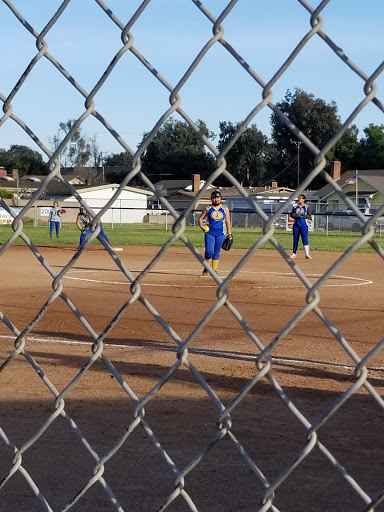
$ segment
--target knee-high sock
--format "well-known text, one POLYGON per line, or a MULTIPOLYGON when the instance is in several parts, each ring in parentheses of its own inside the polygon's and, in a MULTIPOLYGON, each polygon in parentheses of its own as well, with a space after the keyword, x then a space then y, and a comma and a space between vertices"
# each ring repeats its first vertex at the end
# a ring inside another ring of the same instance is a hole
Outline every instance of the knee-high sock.
POLYGON ((219 260, 216 260, 212 259, 212 267, 214 271, 216 271, 218 267, 219 260))
POLYGON ((212 259, 208 259, 210 260, 206 260, 206 263, 210 266, 212 266, 212 259))
POLYGON ((309 256, 309 245, 304 245, 303 248, 304 246, 304 251, 306 256, 309 256))

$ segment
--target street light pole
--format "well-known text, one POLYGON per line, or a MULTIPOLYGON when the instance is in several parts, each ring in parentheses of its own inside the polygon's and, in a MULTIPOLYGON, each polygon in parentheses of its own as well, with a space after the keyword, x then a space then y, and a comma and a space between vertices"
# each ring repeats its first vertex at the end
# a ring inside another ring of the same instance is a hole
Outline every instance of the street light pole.
POLYGON ((297 149, 297 187, 299 187, 300 179, 300 146, 302 143, 301 141, 290 139, 290 141, 291 143, 296 145, 297 149))

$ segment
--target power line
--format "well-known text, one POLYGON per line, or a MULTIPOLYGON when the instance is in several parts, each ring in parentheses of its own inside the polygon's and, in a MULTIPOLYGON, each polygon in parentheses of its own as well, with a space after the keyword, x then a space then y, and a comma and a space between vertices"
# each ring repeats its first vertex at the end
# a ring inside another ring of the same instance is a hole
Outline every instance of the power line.
POLYGON ((284 169, 272 178, 267 181, 267 182, 260 186, 264 186, 266 185, 272 181, 276 180, 277 176, 278 177, 289 168, 292 164, 293 163, 297 160, 297 157, 295 157, 284 169))

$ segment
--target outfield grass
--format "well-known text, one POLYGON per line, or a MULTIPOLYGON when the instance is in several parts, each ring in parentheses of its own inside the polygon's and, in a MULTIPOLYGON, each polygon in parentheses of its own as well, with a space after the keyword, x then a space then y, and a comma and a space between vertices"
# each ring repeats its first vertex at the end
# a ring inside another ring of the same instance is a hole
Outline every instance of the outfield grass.
MULTIPOLYGON (((102 224, 113 246, 162 246, 172 234, 170 226, 167 232, 164 225, 140 224, 114 224, 113 230, 111 224, 102 224)), ((80 233, 76 226, 63 223, 58 240, 55 235, 50 240, 48 227, 34 227, 27 223, 24 227, 24 232, 36 246, 50 244, 58 245, 64 244, 78 245, 80 233)), ((328 236, 323 232, 311 232, 309 236, 310 250, 315 251, 344 251, 359 238, 359 233, 341 232, 329 232, 328 236)), ((233 231, 234 237, 234 248, 248 249, 263 235, 260 229, 237 228, 233 231)), ((204 235, 198 227, 188 226, 185 233, 189 240, 197 247, 204 247, 204 235)), ((291 250, 292 244, 292 232, 276 231, 275 236, 284 249, 291 250)), ((4 244, 13 232, 10 225, 0 225, 0 244, 4 244)), ((384 235, 381 239, 377 233, 375 237, 376 242, 384 249, 384 235)), ((373 252, 368 243, 360 248, 359 252, 373 252)), ((20 245, 24 243, 20 238, 14 241, 14 245, 20 245)), ((272 245, 268 242, 262 248, 271 249, 272 245)), ((174 246, 183 246, 182 242, 176 241, 174 246)), ((95 244, 100 243, 95 240, 95 244)))

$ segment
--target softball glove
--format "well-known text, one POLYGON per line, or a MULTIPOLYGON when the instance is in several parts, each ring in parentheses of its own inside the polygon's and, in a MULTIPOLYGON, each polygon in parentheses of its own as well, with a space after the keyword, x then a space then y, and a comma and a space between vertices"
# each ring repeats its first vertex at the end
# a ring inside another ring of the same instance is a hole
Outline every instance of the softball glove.
POLYGON ((233 242, 233 236, 231 235, 227 235, 223 243, 222 248, 223 250, 228 251, 231 249, 233 242))

